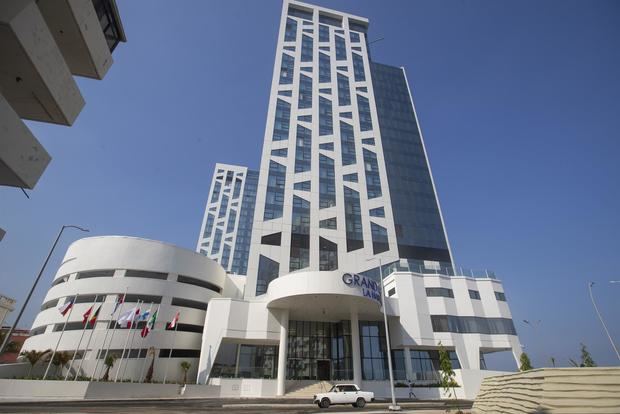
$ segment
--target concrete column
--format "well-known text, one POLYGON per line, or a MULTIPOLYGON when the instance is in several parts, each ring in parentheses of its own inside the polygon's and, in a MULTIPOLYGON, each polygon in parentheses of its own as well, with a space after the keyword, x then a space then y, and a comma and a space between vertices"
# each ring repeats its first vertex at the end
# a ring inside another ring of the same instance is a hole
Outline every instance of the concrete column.
POLYGON ((359 386, 362 387, 362 374, 361 355, 360 346, 359 323, 357 308, 351 312, 350 322, 351 324, 352 353, 353 371, 353 382, 359 386))
POLYGON ((289 313, 288 309, 281 311, 280 322, 280 338, 279 347, 278 364, 277 387, 277 396, 283 396, 286 390, 285 390, 287 367, 287 343, 288 335, 289 313))
POLYGON ((413 371, 410 352, 410 348, 408 347, 404 347, 404 355, 405 363, 406 377, 408 380, 413 381, 415 380, 415 376, 413 371))

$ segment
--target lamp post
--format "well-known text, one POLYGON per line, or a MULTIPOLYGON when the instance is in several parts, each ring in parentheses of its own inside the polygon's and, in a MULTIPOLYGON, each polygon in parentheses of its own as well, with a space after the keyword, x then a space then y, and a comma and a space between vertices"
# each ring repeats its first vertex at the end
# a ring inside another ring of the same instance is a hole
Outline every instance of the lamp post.
MULTIPOLYGON (((598 317, 613 348, 619 360, 620 360, 620 353, 614 342, 600 313, 594 299, 592 291, 592 287, 596 282, 589 282, 588 284, 589 294, 593 305, 598 317)), ((609 281, 612 283, 616 283, 619 281, 609 281)))
POLYGON ((389 332, 385 301, 383 282, 382 259, 380 258, 371 258, 366 260, 369 261, 375 259, 379 260, 380 280, 380 291, 382 311, 383 315, 387 349, 388 365, 392 403, 389 407, 389 411, 400 411, 401 407, 397 405, 395 395, 393 374, 392 367, 391 349, 389 332))
POLYGON ((23 313, 35 289, 58 242, 63 232, 67 228, 74 228, 84 232, 89 232, 89 230, 73 225, 63 225, 58 234, 35 280, 12 326, 8 332, 3 342, 0 346, 0 354, 2 353, 10 338, 12 333, 18 324, 23 313))

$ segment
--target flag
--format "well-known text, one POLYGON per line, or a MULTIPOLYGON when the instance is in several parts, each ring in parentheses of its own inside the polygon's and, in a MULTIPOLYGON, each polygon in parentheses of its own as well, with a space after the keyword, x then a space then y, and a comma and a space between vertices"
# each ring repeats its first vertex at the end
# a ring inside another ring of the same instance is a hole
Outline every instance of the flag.
POLYGON ((150 314, 151 309, 147 309, 149 310, 146 310, 141 314, 137 320, 139 321, 143 321, 148 319, 150 314))
POLYGON ((96 322, 102 305, 100 305, 92 316, 89 321, 90 326, 92 327, 94 326, 96 322))
POLYGON ((144 338, 148 335, 150 331, 154 329, 158 311, 156 310, 151 317, 147 323, 146 323, 141 332, 141 337, 144 338))
POLYGON ((71 298, 68 302, 64 303, 63 305, 58 307, 58 309, 62 315, 63 316, 65 316, 73 306, 74 304, 75 298, 71 298))
POLYGON ((175 316, 172 320, 172 321, 167 323, 166 328, 166 329, 171 330, 175 329, 176 326, 178 322, 180 314, 178 311, 175 316))
POLYGON ((131 325, 135 317, 139 314, 140 310, 140 308, 139 307, 135 307, 120 315, 120 316, 117 321, 120 325, 125 324, 128 329, 131 325))
POLYGON ((117 295, 117 297, 114 309, 113 310, 110 315, 114 315, 120 306, 121 305, 124 303, 125 299, 125 294, 121 295, 117 295))
POLYGON ((89 318, 93 309, 93 306, 95 305, 91 305, 91 306, 83 315, 83 325, 85 325, 89 318))

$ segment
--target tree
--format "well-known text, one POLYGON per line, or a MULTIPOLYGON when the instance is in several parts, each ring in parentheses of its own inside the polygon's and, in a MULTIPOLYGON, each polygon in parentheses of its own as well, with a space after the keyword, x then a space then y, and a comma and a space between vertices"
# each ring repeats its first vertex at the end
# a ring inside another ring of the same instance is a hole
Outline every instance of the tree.
MULTIPOLYGON (((8 341, 8 342, 3 351, 2 350, 3 355, 5 353, 16 353, 20 350, 16 342, 12 341, 8 341)), ((6 331, 0 331, 0 344, 3 343, 5 337, 8 332, 8 331, 4 330, 6 331)))
POLYGON ((585 344, 581 343, 581 367, 595 367, 597 366, 595 362, 587 349, 585 344))
POLYGON ((191 368, 191 364, 190 363, 186 361, 182 361, 180 364, 180 366, 183 371, 184 375, 183 380, 183 384, 185 385, 187 381, 187 374, 190 368, 191 368))
POLYGON ((52 351, 49 348, 48 350, 42 351, 31 350, 29 351, 25 351, 20 354, 21 355, 31 364, 31 366, 28 373, 28 377, 30 377, 32 372, 32 370, 37 363, 48 353, 52 351))
POLYGON ((52 359, 52 363, 56 368, 56 374, 58 375, 62 374, 62 368, 65 364, 71 360, 71 355, 67 352, 58 352, 56 353, 55 353, 52 359))
POLYGON ((146 375, 145 382, 150 383, 152 382, 152 378, 154 373, 155 350, 152 346, 150 349, 149 347, 149 352, 152 356, 152 360, 146 375))
POLYGON ((533 369, 533 366, 532 366, 528 355, 524 352, 523 352, 520 357, 520 365, 519 370, 523 372, 523 371, 527 371, 533 369))
POLYGON ((101 379, 103 381, 108 381, 109 379, 109 373, 115 362, 117 358, 118 357, 114 354, 109 354, 105 359, 104 364, 106 367, 105 373, 101 379))
MULTIPOLYGON (((444 391, 449 397, 453 396, 456 401, 457 397, 456 393, 454 389, 458 385, 455 379, 455 373, 452 367, 452 362, 451 362, 449 353, 439 341, 439 358, 440 380, 440 384, 444 391)), ((462 412, 458 409, 457 414, 462 412)))

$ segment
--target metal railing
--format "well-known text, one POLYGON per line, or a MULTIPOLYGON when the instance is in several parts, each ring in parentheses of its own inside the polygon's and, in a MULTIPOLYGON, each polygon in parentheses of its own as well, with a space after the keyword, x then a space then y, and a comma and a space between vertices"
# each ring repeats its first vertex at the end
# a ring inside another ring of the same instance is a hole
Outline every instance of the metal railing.
POLYGON ((460 276, 475 278, 480 278, 497 279, 495 272, 487 269, 478 270, 469 268, 445 266, 427 267, 421 264, 412 263, 406 260, 400 260, 383 266, 385 276, 397 271, 406 272, 412 272, 427 275, 460 276))

